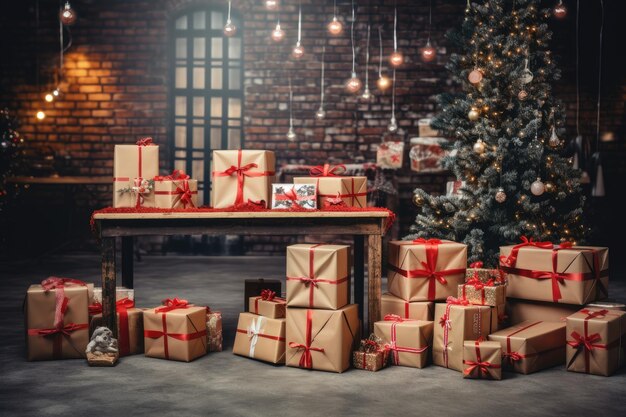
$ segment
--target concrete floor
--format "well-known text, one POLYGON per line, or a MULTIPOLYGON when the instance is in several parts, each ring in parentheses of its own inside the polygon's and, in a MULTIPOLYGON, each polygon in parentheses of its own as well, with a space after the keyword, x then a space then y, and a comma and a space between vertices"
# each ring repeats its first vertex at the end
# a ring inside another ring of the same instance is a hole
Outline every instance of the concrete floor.
MULTIPOLYGON (((538 416, 624 415, 625 370, 610 378, 570 373, 559 367, 526 376, 506 373, 503 381, 464 380, 460 373, 434 366, 420 370, 395 366, 376 373, 357 370, 336 374, 274 366, 235 356, 230 351, 238 313, 243 307, 243 280, 249 278, 280 278, 284 272, 284 258, 256 258, 148 257, 136 265, 136 290, 138 307, 156 306, 166 296, 177 296, 221 310, 225 318, 225 351, 208 355, 189 364, 149 358, 138 355, 125 358, 114 368, 89 368, 84 360, 25 362, 24 353, 22 303, 28 284, 38 282, 50 275, 68 276, 99 283, 100 266, 98 256, 59 256, 39 262, 0 264, 0 327, 4 342, 0 347, 0 416, 108 415, 194 416, 199 415, 257 416, 410 416, 419 414, 427 416, 538 416)), ((611 283, 612 298, 626 299, 626 284, 611 283)))

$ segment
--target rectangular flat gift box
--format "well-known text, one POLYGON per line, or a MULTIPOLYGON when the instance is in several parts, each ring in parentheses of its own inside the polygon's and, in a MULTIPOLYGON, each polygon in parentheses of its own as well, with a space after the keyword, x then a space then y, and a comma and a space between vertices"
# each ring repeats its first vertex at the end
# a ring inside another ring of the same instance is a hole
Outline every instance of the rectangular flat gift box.
POLYGON ((233 353, 238 355, 256 359, 276 364, 285 364, 285 326, 286 322, 284 318, 275 319, 244 312, 240 314, 237 327, 233 349, 233 353))

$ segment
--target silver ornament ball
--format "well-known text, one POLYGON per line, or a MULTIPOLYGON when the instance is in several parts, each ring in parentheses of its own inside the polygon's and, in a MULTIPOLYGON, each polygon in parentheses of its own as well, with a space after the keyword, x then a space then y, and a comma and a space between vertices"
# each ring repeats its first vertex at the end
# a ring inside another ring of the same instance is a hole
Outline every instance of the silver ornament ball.
POLYGON ((495 199, 498 203, 502 203, 505 202, 507 197, 505 192, 503 188, 501 186, 497 191, 495 195, 495 199))
POLYGON ((541 196, 545 191, 545 185, 541 180, 539 177, 531 184, 530 190, 533 195, 537 196, 541 196))

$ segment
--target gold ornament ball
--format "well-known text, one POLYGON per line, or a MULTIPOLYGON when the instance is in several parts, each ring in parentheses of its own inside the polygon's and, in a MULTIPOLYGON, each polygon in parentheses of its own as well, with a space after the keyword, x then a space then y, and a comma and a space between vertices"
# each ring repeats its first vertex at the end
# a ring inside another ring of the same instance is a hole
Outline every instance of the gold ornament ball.
POLYGON ((404 57, 402 53, 398 51, 394 51, 390 56, 389 61, 391 66, 393 67, 397 67, 401 66, 404 62, 404 57))
POLYGON ((424 202, 424 198, 420 195, 418 194, 414 194, 413 198, 413 202, 416 206, 420 207, 423 206, 424 202))
POLYGON ((524 101, 528 96, 528 94, 525 90, 521 90, 518 94, 518 98, 520 101, 524 101))
POLYGON ((484 142, 480 139, 478 139, 473 146, 473 151, 478 154, 483 154, 485 151, 485 146, 484 142))
POLYGON ((387 77, 383 75, 381 75, 379 79, 377 81, 377 87, 382 91, 387 90, 391 85, 391 80, 387 77))
POLYGON ((271 33, 271 37, 274 42, 280 42, 284 39, 285 33, 283 29, 282 31, 280 24, 277 24, 275 28, 271 33))
POLYGON ((362 85, 361 81, 357 78, 356 74, 353 73, 350 79, 348 79, 345 85, 346 90, 350 93, 355 93, 359 92, 362 86, 362 85))
POLYGON ((341 34, 343 30, 343 26, 341 22, 336 19, 338 18, 334 17, 333 16, 333 20, 328 24, 327 28, 329 33, 334 36, 337 36, 341 34))
POLYGON ((236 35, 237 31, 237 29, 235 25, 229 20, 227 20, 227 22, 223 29, 223 32, 224 36, 228 37, 232 37, 236 35))
POLYGON ((293 48, 292 53, 292 57, 296 59, 299 59, 303 57, 304 53, 304 49, 299 43, 293 48))
POLYGON ((495 198, 496 202, 500 203, 500 204, 505 202, 507 197, 505 192, 503 188, 501 186, 497 191, 495 195, 495 198))
POLYGON ((483 78, 483 74, 481 70, 479 69, 474 69, 469 73, 468 78, 469 82, 473 84, 477 84, 481 82, 483 78))
POLYGON ((476 108, 472 108, 468 113, 468 117, 470 121, 475 121, 479 119, 479 113, 476 108))

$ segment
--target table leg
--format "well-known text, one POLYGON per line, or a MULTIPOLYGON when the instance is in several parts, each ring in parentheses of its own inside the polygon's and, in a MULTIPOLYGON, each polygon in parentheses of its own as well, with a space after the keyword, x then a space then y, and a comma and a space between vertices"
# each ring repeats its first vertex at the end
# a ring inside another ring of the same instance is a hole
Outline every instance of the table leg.
POLYGON ((115 307, 116 301, 116 286, 115 237, 104 237, 101 239, 102 251, 102 303, 103 325, 109 328, 113 332, 113 336, 117 338, 116 311, 115 307))
POLYGON ((127 288, 131 289, 134 288, 134 273, 133 269, 134 251, 134 237, 130 236, 122 237, 122 248, 121 252, 122 258, 122 285, 127 288))
POLYGON ((364 266, 365 262, 364 257, 364 235, 354 235, 354 298, 353 302, 358 303, 358 314, 362 324, 364 328, 364 321, 363 323, 364 315, 364 266))
POLYGON ((380 320, 382 286, 382 235, 369 235, 368 238, 368 328, 369 332, 373 332, 374 322, 380 320))

